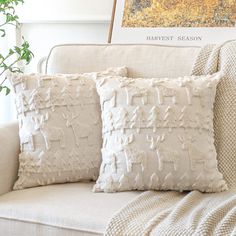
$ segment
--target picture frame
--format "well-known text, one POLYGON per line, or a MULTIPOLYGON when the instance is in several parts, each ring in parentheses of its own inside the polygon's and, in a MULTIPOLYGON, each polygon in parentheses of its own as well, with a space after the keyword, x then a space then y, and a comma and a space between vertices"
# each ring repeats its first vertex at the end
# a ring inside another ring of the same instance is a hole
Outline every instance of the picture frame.
MULTIPOLYGON (((219 43, 230 40, 236 39, 236 2, 231 5, 226 1, 210 0, 198 0, 197 2, 202 3, 206 2, 208 5, 204 15, 198 8, 195 1, 189 0, 189 6, 180 6, 181 2, 187 3, 185 2, 187 1, 179 0, 114 0, 108 42, 111 43, 131 43, 152 44, 156 44, 188 46, 200 46, 209 43, 219 43), (161 6, 161 5, 166 3, 170 4, 165 7, 167 8, 161 6), (218 1, 218 5, 209 6, 209 3, 216 4, 218 1), (159 13, 160 17, 155 16, 155 11, 159 13), (156 7, 158 2, 162 2, 160 4, 160 8, 156 7), (161 17, 161 10, 166 17, 161 17), (127 8, 134 4, 132 10, 127 8), (151 7, 153 3, 155 3, 155 7, 151 7), (191 2, 195 3, 193 8, 191 2), (220 1, 223 5, 219 7, 220 1), (178 17, 178 14, 185 17, 178 17), (150 16, 146 13, 150 11, 150 16), (141 15, 145 13, 145 18, 141 15), (140 5, 143 1, 144 6, 140 5), (190 18, 193 14, 195 17, 190 18), (195 11, 195 14, 190 13, 195 11), (228 3, 227 7, 224 6, 228 3), (186 8, 184 12, 184 7, 186 8)), ((202 4, 199 4, 199 9, 202 9, 202 4)))

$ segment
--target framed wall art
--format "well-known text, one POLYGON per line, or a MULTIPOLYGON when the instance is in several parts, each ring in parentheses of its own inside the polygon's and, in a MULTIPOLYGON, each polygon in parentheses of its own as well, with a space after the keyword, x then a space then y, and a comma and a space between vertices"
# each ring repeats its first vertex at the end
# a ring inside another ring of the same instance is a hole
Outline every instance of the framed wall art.
POLYGON ((114 0, 113 14, 109 38, 109 42, 114 43, 144 43, 172 45, 199 46, 208 43, 218 43, 236 38, 236 0, 150 0, 114 0))

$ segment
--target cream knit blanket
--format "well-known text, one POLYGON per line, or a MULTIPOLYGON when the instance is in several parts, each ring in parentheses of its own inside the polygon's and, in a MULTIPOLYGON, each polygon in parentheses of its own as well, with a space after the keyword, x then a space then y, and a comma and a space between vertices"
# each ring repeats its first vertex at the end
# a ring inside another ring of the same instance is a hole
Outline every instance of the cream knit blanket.
POLYGON ((220 169, 232 189, 226 192, 211 194, 206 194, 195 191, 188 193, 180 193, 171 191, 167 192, 162 192, 148 191, 141 194, 116 214, 111 220, 107 227, 105 235, 110 236, 140 236, 151 235, 160 236, 164 235, 169 236, 186 236, 190 235, 199 236, 236 236, 236 137, 236 117, 234 117, 236 112, 236 42, 229 42, 219 46, 209 45, 203 48, 200 53, 194 66, 192 73, 196 75, 213 73, 220 71, 225 75, 220 83, 216 97, 214 125, 218 127, 218 131, 215 134, 218 147, 218 160, 220 169), (230 127, 219 129, 223 122, 228 122, 230 127))

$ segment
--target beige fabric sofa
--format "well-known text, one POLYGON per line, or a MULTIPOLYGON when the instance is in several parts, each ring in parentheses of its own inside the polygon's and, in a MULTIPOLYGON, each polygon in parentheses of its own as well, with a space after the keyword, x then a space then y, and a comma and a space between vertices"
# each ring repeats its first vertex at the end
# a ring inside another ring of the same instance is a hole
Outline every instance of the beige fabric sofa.
MULTIPOLYGON (((29 189, 18 191, 12 191, 12 186, 17 177, 19 146, 18 129, 18 125, 15 123, 0 127, 0 236, 27 236, 31 235, 42 236, 50 235, 63 236, 86 235, 102 235, 105 231, 106 226, 113 215, 130 201, 137 196, 141 192, 127 192, 111 194, 101 193, 94 193, 91 191, 94 183, 79 183, 54 185, 29 189)), ((100 71, 109 67, 122 66, 127 66, 131 77, 176 77, 190 74, 194 62, 200 50, 198 47, 170 47, 154 45, 59 45, 52 49, 48 58, 46 68, 46 72, 50 74, 100 71)))

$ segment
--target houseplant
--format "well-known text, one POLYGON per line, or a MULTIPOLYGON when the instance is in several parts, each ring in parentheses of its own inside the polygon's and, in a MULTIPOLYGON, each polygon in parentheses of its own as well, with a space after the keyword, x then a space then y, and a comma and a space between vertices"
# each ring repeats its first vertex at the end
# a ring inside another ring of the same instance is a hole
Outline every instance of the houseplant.
MULTIPOLYGON (((19 46, 15 46, 8 50, 8 54, 7 52, 5 56, 2 53, 0 48, 0 92, 4 92, 7 96, 10 92, 10 88, 9 87, 5 85, 6 78, 5 74, 9 71, 13 73, 16 72, 22 72, 19 66, 19 62, 23 62, 27 64, 32 60, 33 54, 30 50, 29 45, 29 43, 23 39, 23 43, 19 46)), ((10 25, 17 27, 19 26, 18 17, 15 11, 16 6, 19 4, 23 4, 25 0, 0 0, 0 17, 1 21, 0 26, 0 41, 2 37, 6 37, 6 28, 10 25)))

